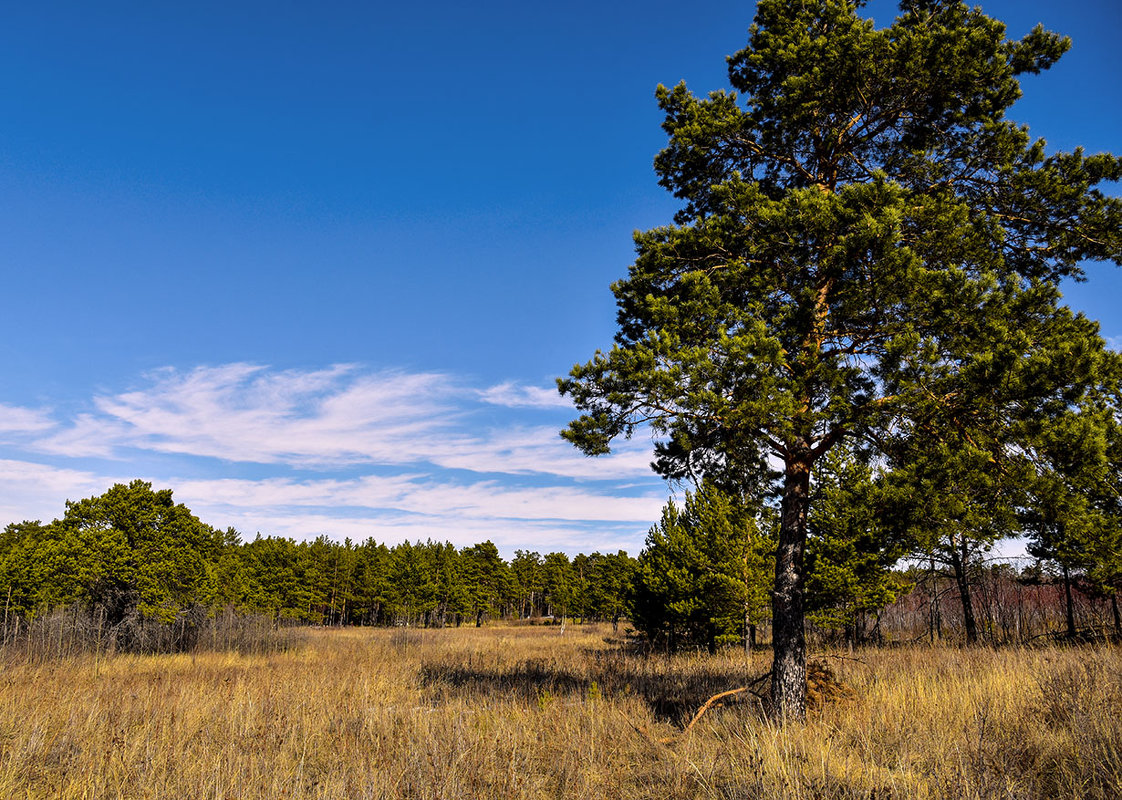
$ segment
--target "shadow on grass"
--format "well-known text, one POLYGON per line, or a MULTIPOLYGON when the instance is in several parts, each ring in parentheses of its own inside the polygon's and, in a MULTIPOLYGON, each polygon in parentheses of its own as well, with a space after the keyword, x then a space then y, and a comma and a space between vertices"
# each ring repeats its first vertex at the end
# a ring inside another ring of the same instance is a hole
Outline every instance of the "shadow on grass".
MULTIPOLYGON (((587 651, 576 665, 570 666, 543 659, 527 659, 508 665, 478 665, 458 663, 426 663, 421 666, 421 684, 434 693, 435 700, 442 694, 476 697, 486 696, 520 700, 528 704, 539 704, 557 699, 579 702, 597 695, 607 697, 634 696, 645 702, 658 720, 681 726, 685 725, 705 702, 716 694, 747 685, 761 676, 747 672, 743 666, 714 664, 708 665, 699 660, 680 662, 626 650, 587 651)), ((746 694, 730 702, 757 705, 755 695, 746 694)), ((760 692, 767 687, 757 681, 755 689, 760 692)))

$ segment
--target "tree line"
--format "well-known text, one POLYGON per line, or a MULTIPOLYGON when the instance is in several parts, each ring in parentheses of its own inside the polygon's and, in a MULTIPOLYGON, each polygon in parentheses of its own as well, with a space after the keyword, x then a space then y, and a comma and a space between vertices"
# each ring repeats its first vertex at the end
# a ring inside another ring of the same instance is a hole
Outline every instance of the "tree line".
MULTIPOLYGON (((775 506, 706 482, 678 503, 668 502, 637 559, 625 553, 576 555, 518 550, 506 561, 491 541, 460 548, 448 542, 337 542, 323 535, 309 541, 259 535, 245 542, 235 529, 220 530, 202 522, 169 491, 139 480, 113 486, 102 495, 68 503, 62 517, 49 523, 13 522, 0 533, 0 587, 5 635, 63 610, 86 632, 112 631, 117 648, 175 649, 190 645, 193 629, 223 613, 227 629, 234 622, 229 613, 307 624, 445 627, 505 620, 626 622, 653 648, 668 651, 743 646, 751 650, 772 626, 771 597, 779 523, 775 506)), ((1051 528, 1039 528, 1029 541, 1038 561, 1018 574, 1007 564, 989 565, 982 556, 993 530, 945 528, 943 545, 971 535, 960 577, 942 564, 928 526, 909 527, 890 473, 877 473, 850 450, 832 453, 814 484, 815 504, 809 523, 807 595, 808 622, 818 639, 853 646, 887 639, 960 637, 998 641, 1019 641, 1056 630, 1056 619, 1066 620, 1066 634, 1075 636, 1077 615, 1087 618, 1086 603, 1106 602, 1112 611, 1115 635, 1122 636, 1117 594, 1122 585, 1122 549, 1117 543, 1119 524, 1095 529, 1114 532, 1105 542, 1084 532, 1060 546, 1051 528)), ((1040 512, 1028 510, 1022 516, 1031 522, 1040 512)))
POLYGON ((137 617, 172 624, 193 610, 228 608, 321 625, 480 625, 487 619, 563 618, 617 622, 623 616, 635 561, 624 552, 575 556, 519 550, 508 563, 490 540, 460 549, 448 542, 405 542, 391 546, 373 540, 336 542, 323 535, 309 542, 261 535, 245 542, 235 529, 220 530, 201 522, 184 504, 174 502, 171 489, 158 490, 140 480, 114 486, 100 496, 67 503, 64 516, 47 524, 29 521, 9 524, 0 535, 0 592, 4 593, 5 628, 15 618, 30 619, 57 609, 78 606, 101 616, 108 627, 137 617))
MULTIPOLYGON (((819 641, 857 645, 873 642, 952 638, 966 642, 1014 643, 1046 635, 1075 638, 1101 637, 1108 626, 1122 640, 1122 620, 1118 596, 1122 589, 1122 512, 1116 488, 1122 462, 1113 458, 1100 464, 1099 481, 1068 484, 1070 494, 1065 526, 1039 524, 1042 516, 1050 512, 1056 474, 1046 472, 1009 474, 998 483, 1004 496, 939 498, 945 507, 932 510, 928 486, 915 483, 915 471, 869 461, 867 454, 842 446, 825 457, 812 484, 806 556, 805 608, 809 630, 819 641), (992 552, 997 543, 1019 535, 1032 560, 1019 570, 992 552), (954 509, 965 502, 973 507, 968 525, 954 509)), ((668 650, 702 646, 712 651, 724 644, 755 645, 757 627, 772 624, 772 592, 779 535, 779 510, 758 492, 740 495, 707 480, 679 506, 671 501, 648 536, 637 563, 630 608, 635 626, 653 643, 668 650)))

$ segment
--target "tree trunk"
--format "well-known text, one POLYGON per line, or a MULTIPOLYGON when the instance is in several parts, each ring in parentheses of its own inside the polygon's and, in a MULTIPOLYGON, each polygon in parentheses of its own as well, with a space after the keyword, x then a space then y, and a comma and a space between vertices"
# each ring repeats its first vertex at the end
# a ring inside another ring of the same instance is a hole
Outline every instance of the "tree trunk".
POLYGON ((806 660, 804 578, 803 564, 805 547, 811 461, 810 452, 804 450, 803 457, 788 459, 785 470, 779 539, 777 550, 773 605, 773 664, 771 698, 773 710, 780 719, 803 721, 806 716, 806 660))
POLYGON ((1120 613, 1117 594, 1111 595, 1111 603, 1113 615, 1115 635, 1122 640, 1122 615, 1120 613))
POLYGON ((931 592, 929 615, 929 635, 930 643, 933 645, 937 638, 941 638, 941 625, 938 590, 939 590, 934 555, 930 555, 930 562, 931 592))
POLYGON ((1066 619, 1067 637, 1073 640, 1077 635, 1074 614, 1074 607, 1072 591, 1072 585, 1068 565, 1062 564, 1066 606, 1066 619))
POLYGON ((963 537, 962 544, 963 553, 959 552, 957 543, 952 540, 949 550, 951 561, 955 576, 956 583, 959 590, 963 613, 963 618, 967 644, 978 644, 978 633, 971 599, 969 582, 966 574, 965 553, 966 545, 963 537))

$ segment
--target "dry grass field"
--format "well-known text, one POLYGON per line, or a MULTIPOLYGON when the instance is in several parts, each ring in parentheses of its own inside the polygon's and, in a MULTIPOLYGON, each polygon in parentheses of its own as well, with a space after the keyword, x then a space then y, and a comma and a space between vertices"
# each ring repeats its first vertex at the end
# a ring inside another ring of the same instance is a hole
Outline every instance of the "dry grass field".
POLYGON ((306 798, 1117 798, 1122 794, 1122 651, 1117 647, 1054 649, 883 649, 824 659, 837 681, 820 672, 816 697, 823 698, 805 726, 775 727, 761 716, 754 700, 707 711, 689 731, 683 730, 704 700, 767 671, 765 656, 643 656, 627 652, 606 627, 570 626, 563 634, 551 627, 492 627, 451 630, 318 630, 305 632, 294 649, 273 655, 83 656, 33 663, 10 653, 0 678, 0 798, 199 798, 252 800, 306 798))

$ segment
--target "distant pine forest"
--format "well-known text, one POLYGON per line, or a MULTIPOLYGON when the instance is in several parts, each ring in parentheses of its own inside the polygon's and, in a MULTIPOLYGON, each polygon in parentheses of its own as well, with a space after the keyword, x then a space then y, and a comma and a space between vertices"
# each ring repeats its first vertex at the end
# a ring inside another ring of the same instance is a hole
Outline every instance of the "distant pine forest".
MULTIPOLYGON (((97 644, 122 650, 165 651, 194 648, 206 631, 216 641, 215 625, 252 618, 274 630, 294 625, 439 627, 482 624, 497 620, 556 625, 609 622, 654 649, 756 646, 768 638, 771 536, 720 535, 731 519, 729 510, 701 492, 679 512, 671 504, 637 559, 624 552, 569 555, 518 550, 508 562, 490 540, 460 549, 448 542, 336 542, 325 536, 309 541, 258 535, 247 541, 234 529, 219 530, 200 521, 168 491, 137 481, 114 486, 103 495, 67 504, 64 516, 49 523, 10 523, 0 536, 0 585, 4 644, 36 637, 61 651, 97 644), (690 515, 708 520, 707 537, 689 528, 690 515)), ((825 644, 858 644, 963 638, 964 622, 958 583, 934 561, 839 574, 827 551, 817 553, 818 579, 809 580, 810 635, 825 644)), ((970 570, 970 612, 983 640, 999 643, 1062 635, 1106 636, 1118 633, 1117 603, 1074 575, 1051 571, 1040 561, 1024 569, 978 559, 970 570)))

